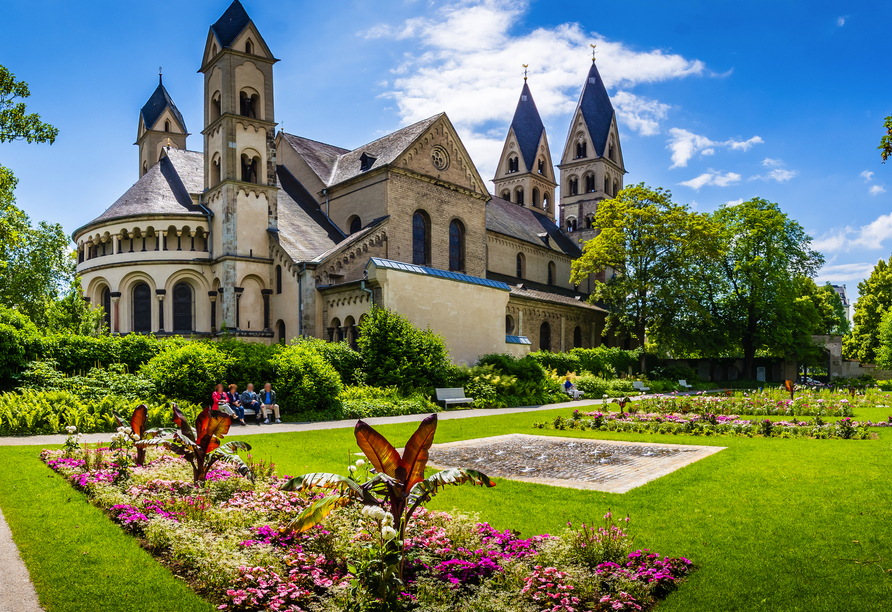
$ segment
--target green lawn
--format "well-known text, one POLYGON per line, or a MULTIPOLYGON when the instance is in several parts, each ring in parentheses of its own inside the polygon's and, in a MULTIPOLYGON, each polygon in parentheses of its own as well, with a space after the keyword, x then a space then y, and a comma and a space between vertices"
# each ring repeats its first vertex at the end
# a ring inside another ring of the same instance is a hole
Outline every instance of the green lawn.
MULTIPOLYGON (((619 514, 630 513, 637 546, 691 559, 701 568, 659 607, 661 611, 887 611, 892 593, 892 509, 888 476, 892 449, 892 431, 879 430, 879 439, 866 441, 664 436, 532 429, 531 422, 572 412, 563 410, 440 422, 437 443, 514 432, 547 435, 726 446, 725 450, 623 495, 558 488, 500 480, 496 489, 450 488, 435 500, 435 508, 472 510, 499 529, 511 527, 527 534, 558 531, 568 522, 599 520, 608 508, 619 514)), ((211 609, 105 518, 38 460, 36 447, 0 448, 0 503, 36 584, 41 601, 48 612, 86 609, 106 611, 211 609)), ((250 436, 255 456, 272 458, 281 472, 293 475, 309 471, 343 471, 355 448, 350 429, 301 433, 250 436)), ((400 446, 414 429, 414 425, 392 425, 379 429, 400 446)), ((857 413, 856 418, 885 419, 890 409, 883 408, 857 413)))

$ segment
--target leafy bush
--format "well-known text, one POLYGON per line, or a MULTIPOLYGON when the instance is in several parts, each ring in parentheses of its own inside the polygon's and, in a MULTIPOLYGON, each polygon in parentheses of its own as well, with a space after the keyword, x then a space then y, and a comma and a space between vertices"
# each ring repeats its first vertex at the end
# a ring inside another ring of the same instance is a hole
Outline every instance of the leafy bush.
POLYGON ((221 351, 231 358, 231 363, 223 378, 228 383, 236 383, 240 390, 244 390, 249 382, 256 385, 258 389, 267 382, 272 382, 275 375, 273 360, 281 348, 279 344, 268 345, 231 339, 227 339, 216 343, 221 351))
POLYGON ((186 345, 189 341, 179 337, 159 339, 151 335, 129 334, 122 336, 84 336, 69 334, 54 334, 41 338, 38 358, 56 361, 58 370, 67 374, 79 373, 90 367, 106 367, 115 363, 124 364, 128 370, 134 372, 164 349, 186 345))
POLYGON ((225 377, 233 365, 233 358, 224 353, 215 342, 191 341, 184 345, 167 348, 154 357, 140 369, 139 373, 154 384, 158 392, 164 395, 203 405, 209 405, 212 393, 216 384, 225 382, 225 377))
POLYGON ((478 358, 477 366, 464 370, 461 379, 467 396, 475 399, 474 406, 480 408, 494 408, 546 404, 563 401, 560 384, 549 377, 538 361, 529 356, 519 359, 507 354, 487 354, 478 358))
POLYGON ((397 387, 348 386, 343 389, 338 397, 341 407, 338 418, 345 419, 363 419, 373 417, 379 417, 438 412, 440 408, 425 395, 419 392, 404 396, 397 387))
POLYGON ((352 349, 346 341, 336 342, 327 342, 321 339, 305 337, 296 340, 298 344, 309 346, 318 352, 337 370, 344 384, 354 385, 360 383, 362 378, 362 356, 359 352, 352 349))
POLYGON ((153 382, 140 374, 129 374, 123 364, 112 364, 107 369, 91 368, 85 375, 67 376, 57 370, 55 361, 50 360, 30 362, 21 376, 21 390, 46 391, 67 391, 82 400, 98 400, 110 395, 121 397, 128 400, 147 400, 155 396, 156 388, 153 382))
POLYGON ((320 352, 305 344, 295 344, 281 349, 272 361, 276 372, 276 386, 279 404, 286 410, 298 413, 320 411, 329 411, 334 408, 336 399, 342 388, 342 382, 339 374, 320 352))
POLYGON ((565 374, 569 372, 580 374, 586 372, 602 378, 613 378, 630 367, 637 365, 640 357, 640 349, 630 350, 625 350, 618 348, 598 347, 589 349, 576 348, 566 353, 553 353, 545 351, 534 352, 529 355, 547 369, 554 370, 559 374, 565 374))
POLYGON ((25 367, 26 363, 34 359, 39 348, 39 331, 32 321, 26 316, 11 308, 0 304, 0 388, 10 389, 15 383, 16 374, 25 367))
POLYGON ((655 379, 672 381, 677 383, 678 380, 686 380, 687 383, 692 384, 701 381, 695 369, 689 367, 678 365, 667 365, 665 366, 659 366, 651 370, 649 373, 650 378, 655 379))
POLYGON ((359 344, 366 384, 377 386, 394 386, 408 390, 428 389, 446 386, 455 375, 455 368, 450 362, 447 348, 442 338, 429 329, 418 330, 404 316, 389 310, 373 308, 360 325, 359 344))

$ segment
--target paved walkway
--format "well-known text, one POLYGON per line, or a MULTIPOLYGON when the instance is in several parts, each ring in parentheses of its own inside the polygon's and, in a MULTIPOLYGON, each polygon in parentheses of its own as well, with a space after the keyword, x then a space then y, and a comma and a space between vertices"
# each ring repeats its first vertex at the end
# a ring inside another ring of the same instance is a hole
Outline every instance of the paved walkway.
POLYGON ((0 510, 0 566, 3 572, 3 576, 0 580, 0 612, 44 612, 38 602, 38 597, 31 581, 29 573, 20 556, 2 512, 0 510))

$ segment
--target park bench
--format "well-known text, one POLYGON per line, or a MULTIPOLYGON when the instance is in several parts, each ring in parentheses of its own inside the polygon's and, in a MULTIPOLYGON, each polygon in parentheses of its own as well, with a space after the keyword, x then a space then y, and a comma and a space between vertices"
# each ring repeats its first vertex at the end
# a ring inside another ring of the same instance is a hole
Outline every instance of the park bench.
POLYGON ((644 386, 643 382, 639 381, 633 381, 633 388, 635 391, 639 391, 643 393, 643 392, 650 391, 650 388, 644 386))
POLYGON ((687 383, 687 381, 681 378, 678 382, 679 387, 683 388, 685 390, 691 390, 693 386, 687 383))
POLYGON ((465 392, 463 388, 436 388, 436 397, 438 402, 442 402, 446 408, 453 404, 470 404, 474 402, 474 398, 465 397, 465 392))

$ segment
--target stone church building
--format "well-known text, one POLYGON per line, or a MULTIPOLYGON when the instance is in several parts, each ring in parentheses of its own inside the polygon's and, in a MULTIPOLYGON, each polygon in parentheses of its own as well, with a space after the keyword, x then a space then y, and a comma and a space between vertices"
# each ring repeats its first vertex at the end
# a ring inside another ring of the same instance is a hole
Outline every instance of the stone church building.
POLYGON ((593 60, 557 167, 551 159, 546 131, 525 79, 493 181, 496 195, 492 196, 445 112, 352 150, 276 130, 273 69, 277 60, 239 0, 235 0, 209 31, 200 70, 204 81, 203 153, 187 150, 187 124, 161 80, 138 117, 139 180, 102 214, 73 232, 85 297, 96 307, 103 307, 111 333, 176 334, 212 338, 223 334, 265 342, 286 342, 299 335, 356 342, 360 320, 374 305, 399 311, 416 324, 442 334, 456 362, 472 363, 478 355, 490 352, 566 351, 575 347, 628 344, 627 340, 602 335, 605 310, 587 302, 597 276, 576 287, 570 284, 571 262, 581 254, 580 244, 595 234, 591 221, 600 200, 615 195, 623 186, 624 166, 614 110, 593 60))

